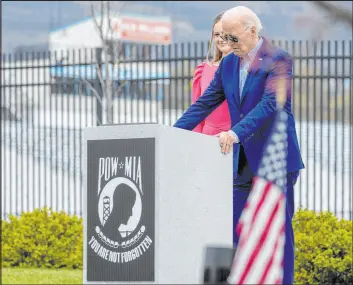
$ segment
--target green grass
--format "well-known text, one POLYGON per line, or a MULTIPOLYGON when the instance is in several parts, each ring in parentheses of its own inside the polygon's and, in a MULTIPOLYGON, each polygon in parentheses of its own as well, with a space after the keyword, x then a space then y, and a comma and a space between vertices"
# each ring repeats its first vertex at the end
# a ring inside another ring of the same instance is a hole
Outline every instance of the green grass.
POLYGON ((82 270, 54 269, 38 269, 16 268, 2 268, 1 284, 82 284, 82 270))

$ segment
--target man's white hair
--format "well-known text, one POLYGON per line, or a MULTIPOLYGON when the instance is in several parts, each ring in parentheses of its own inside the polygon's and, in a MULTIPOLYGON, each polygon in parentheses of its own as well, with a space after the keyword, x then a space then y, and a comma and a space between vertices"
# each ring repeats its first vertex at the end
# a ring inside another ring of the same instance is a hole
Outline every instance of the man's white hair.
POLYGON ((258 16, 250 9, 244 6, 237 6, 226 11, 222 17, 224 19, 231 19, 240 18, 243 23, 246 26, 244 27, 255 26, 256 28, 258 34, 262 29, 262 24, 258 16))

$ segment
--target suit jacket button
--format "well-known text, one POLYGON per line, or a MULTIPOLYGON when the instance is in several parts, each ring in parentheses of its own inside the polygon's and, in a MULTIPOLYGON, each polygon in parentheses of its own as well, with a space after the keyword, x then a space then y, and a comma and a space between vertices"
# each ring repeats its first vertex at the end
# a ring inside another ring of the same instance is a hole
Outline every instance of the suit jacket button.
POLYGON ((240 114, 240 118, 243 118, 243 114, 240 114))

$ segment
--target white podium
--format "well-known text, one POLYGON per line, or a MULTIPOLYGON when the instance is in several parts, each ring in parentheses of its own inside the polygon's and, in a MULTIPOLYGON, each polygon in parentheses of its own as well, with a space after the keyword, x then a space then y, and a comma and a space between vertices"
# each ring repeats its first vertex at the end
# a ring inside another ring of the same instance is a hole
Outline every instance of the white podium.
POLYGON ((232 153, 225 155, 221 153, 217 138, 158 124, 128 124, 95 127, 84 129, 84 189, 83 202, 84 234, 84 265, 83 276, 84 284, 119 284, 123 283, 164 284, 201 284, 203 280, 203 268, 205 247, 212 245, 232 247, 233 224, 232 163, 232 153))

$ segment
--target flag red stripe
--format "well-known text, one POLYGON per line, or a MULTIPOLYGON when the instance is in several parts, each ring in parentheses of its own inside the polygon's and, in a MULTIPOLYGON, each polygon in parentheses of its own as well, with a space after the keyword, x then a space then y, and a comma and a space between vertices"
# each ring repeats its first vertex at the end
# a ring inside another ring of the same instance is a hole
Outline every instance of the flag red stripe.
POLYGON ((267 182, 263 190, 264 194, 262 195, 261 199, 258 203, 252 218, 251 225, 253 225, 262 206, 267 197, 270 192, 269 190, 272 185, 270 182, 267 182))
MULTIPOLYGON (((241 219, 240 220, 236 226, 236 232, 240 237, 242 229, 243 228, 243 224, 244 224, 241 219)), ((266 197, 262 197, 262 199, 261 203, 257 208, 255 214, 256 215, 263 202, 265 198, 266 197)), ((259 179, 257 176, 254 179, 253 187, 255 187, 256 184, 259 179)), ((248 199, 244 207, 243 211, 248 208, 249 204, 249 200, 248 199)), ((266 187, 265 189, 270 187, 271 184, 267 182, 266 187)), ((254 217, 253 217, 251 225, 254 221, 254 217)), ((267 195, 268 191, 267 193, 264 193, 267 195)))
MULTIPOLYGON (((262 191, 261 192, 261 199, 258 203, 253 217, 251 223, 251 228, 255 222, 255 214, 257 217, 257 214, 260 210, 266 198, 271 191, 270 190, 271 186, 272 186, 271 182, 266 182, 266 184, 258 191, 262 191), (262 193, 262 192, 266 192, 264 193, 262 193)), ((243 245, 246 241, 246 239, 242 239, 242 244, 241 242, 239 246, 242 247, 243 245)), ((255 204, 251 206, 255 207, 255 204)), ((240 230, 242 229, 241 227, 240 230)), ((242 225, 243 227, 243 224, 242 225)), ((240 236, 240 233, 239 234, 240 236)))
MULTIPOLYGON (((235 230, 238 235, 239 236, 240 236, 242 229, 243 224, 242 219, 240 219, 237 224, 235 230)), ((246 201, 244 208, 243 209, 244 212, 249 206, 249 202, 247 199, 247 203, 246 201)))
POLYGON ((243 284, 243 283, 249 272, 249 271, 257 256, 264 243, 264 241, 267 237, 269 231, 272 224, 272 222, 278 212, 279 206, 281 199, 277 201, 277 202, 271 213, 269 220, 268 220, 264 230, 262 233, 260 238, 248 261, 246 268, 241 277, 239 281, 239 284, 243 284))
POLYGON ((274 260, 275 255, 278 247, 280 238, 284 232, 285 226, 286 225, 283 225, 280 231, 280 234, 277 239, 270 259, 267 264, 264 272, 258 284, 264 284, 265 281, 267 277, 268 273, 269 272, 274 260))
POLYGON ((244 223, 242 222, 238 222, 237 226, 236 227, 236 231, 238 235, 239 236, 240 236, 243 228, 244 223))

